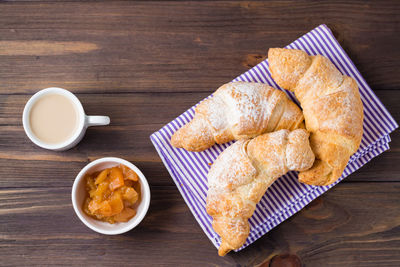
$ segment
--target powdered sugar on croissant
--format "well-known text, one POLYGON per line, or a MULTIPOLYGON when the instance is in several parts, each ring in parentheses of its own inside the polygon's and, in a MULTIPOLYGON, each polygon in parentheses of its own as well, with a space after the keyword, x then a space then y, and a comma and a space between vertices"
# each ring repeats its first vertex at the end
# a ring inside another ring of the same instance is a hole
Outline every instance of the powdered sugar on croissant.
POLYGON ((291 101, 288 98, 283 92, 261 83, 234 82, 223 85, 216 91, 212 97, 201 102, 196 108, 196 114, 192 121, 185 125, 174 134, 171 139, 171 144, 176 147, 181 147, 191 151, 201 151, 206 149, 217 143, 221 144, 234 140, 254 137, 263 133, 283 129, 287 129, 292 130, 300 127, 304 118, 299 107, 291 101))
POLYGON ((287 130, 281 130, 261 135, 251 140, 239 140, 221 153, 212 166, 208 175, 207 211, 213 218, 213 228, 221 237, 222 242, 218 254, 222 256, 232 250, 240 248, 245 242, 249 234, 250 228, 248 220, 254 212, 256 205, 260 200, 269 186, 278 178, 291 170, 303 171, 311 167, 314 161, 314 156, 309 143, 309 133, 303 129, 298 129, 291 132, 287 130))

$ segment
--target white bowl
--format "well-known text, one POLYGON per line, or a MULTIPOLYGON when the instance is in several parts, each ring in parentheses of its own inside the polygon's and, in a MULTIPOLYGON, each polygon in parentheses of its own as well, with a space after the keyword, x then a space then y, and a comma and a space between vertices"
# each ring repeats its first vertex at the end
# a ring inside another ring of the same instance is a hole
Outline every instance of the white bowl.
POLYGON ((123 159, 112 157, 106 157, 94 161, 85 166, 79 173, 75 179, 72 189, 72 193, 71 194, 73 207, 80 220, 88 227, 96 232, 108 235, 114 235, 124 233, 136 227, 144 218, 148 210, 150 202, 150 189, 146 179, 142 172, 133 164, 123 159), (136 211, 137 211, 136 215, 127 222, 123 222, 111 224, 97 220, 87 215, 82 209, 82 207, 86 197, 85 178, 85 173, 91 173, 115 166, 120 164, 123 164, 137 173, 139 179, 141 190, 141 194, 140 203, 136 211))

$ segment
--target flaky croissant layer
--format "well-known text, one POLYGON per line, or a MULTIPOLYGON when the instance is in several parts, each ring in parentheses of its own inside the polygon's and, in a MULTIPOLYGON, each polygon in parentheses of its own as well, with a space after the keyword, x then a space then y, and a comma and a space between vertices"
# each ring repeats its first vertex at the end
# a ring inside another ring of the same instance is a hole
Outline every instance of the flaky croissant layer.
POLYGON ((300 108, 294 103, 281 91, 262 83, 232 82, 222 86, 209 98, 200 103, 196 108, 194 119, 175 132, 171 139, 171 144, 176 147, 185 149, 191 151, 201 151, 210 147, 216 143, 220 144, 243 138, 251 138, 266 132, 270 132, 282 129, 287 129, 291 130, 301 127, 304 119, 300 108))
POLYGON ((274 80, 283 88, 293 91, 300 102, 304 114, 306 127, 311 134, 311 146, 317 158, 312 168, 299 174, 299 181, 312 185, 328 185, 336 181, 342 174, 351 156, 359 149, 363 132, 363 106, 357 84, 353 78, 343 75, 329 59, 320 55, 310 56, 304 51, 291 49, 271 48, 268 53, 269 66, 274 80))
POLYGON ((207 213, 213 217, 213 228, 221 237, 222 242, 218 254, 222 256, 232 250, 240 248, 245 242, 249 234, 250 228, 248 220, 253 214, 256 206, 270 185, 278 178, 290 170, 304 171, 311 167, 314 161, 314 156, 309 143, 309 133, 303 129, 298 129, 291 132, 287 130, 281 130, 261 135, 251 140, 239 140, 221 153, 213 164, 208 175, 207 213))

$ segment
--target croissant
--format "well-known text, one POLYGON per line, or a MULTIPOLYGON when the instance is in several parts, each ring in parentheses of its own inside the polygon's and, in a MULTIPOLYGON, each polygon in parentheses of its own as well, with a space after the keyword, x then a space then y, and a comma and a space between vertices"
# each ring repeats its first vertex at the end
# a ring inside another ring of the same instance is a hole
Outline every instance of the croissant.
POLYGON ((208 174, 208 189, 206 204, 207 213, 213 217, 212 225, 216 233, 220 235, 222 241, 218 252, 221 257, 231 250, 240 248, 245 242, 249 234, 250 228, 248 220, 254 212, 256 205, 260 200, 269 186, 278 178, 291 170, 303 171, 311 167, 315 158, 309 143, 309 133, 303 129, 297 129, 291 132, 285 129, 261 135, 251 140, 239 140, 221 153, 213 164, 208 174))
POLYGON ((303 123, 304 118, 300 109, 296 104, 289 100, 287 96, 281 91, 261 83, 233 82, 222 86, 214 93, 213 97, 207 99, 200 103, 196 108, 193 120, 175 132, 171 139, 171 144, 176 147, 185 149, 191 151, 202 151, 212 146, 216 143, 220 144, 235 140, 254 137, 266 132, 270 132, 281 129, 287 129, 291 130, 304 126, 303 123))
POLYGON ((317 159, 312 168, 299 174, 299 181, 311 185, 328 185, 336 181, 342 174, 350 158, 359 148, 363 132, 363 106, 357 84, 353 78, 341 74, 329 59, 320 55, 310 57, 305 51, 279 48, 273 48, 268 51, 269 65, 273 79, 283 88, 293 91, 300 102, 305 119, 306 129, 311 133, 310 142, 317 159))

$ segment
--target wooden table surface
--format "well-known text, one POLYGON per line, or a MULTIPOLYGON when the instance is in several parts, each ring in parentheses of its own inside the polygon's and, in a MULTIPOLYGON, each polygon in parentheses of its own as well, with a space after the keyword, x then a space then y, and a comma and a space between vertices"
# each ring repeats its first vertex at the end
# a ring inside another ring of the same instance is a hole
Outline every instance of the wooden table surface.
POLYGON ((214 266, 251 266, 263 263, 267 266, 400 266, 400 131, 392 134, 391 149, 372 161, 301 211, 240 252, 221 257, 198 225, 175 186, 150 141, 149 136, 189 107, 264 58, 269 47, 282 47, 322 23, 328 25, 374 91, 398 122, 400 118, 400 6, 398 1, 338 1, 334 3, 294 1, 281 2, 223 1, 167 1, 163 2, 143 1, 80 1, 14 1, 0 2, 0 265, 9 266, 34 265, 96 265, 119 266, 127 265, 214 266), (144 172, 150 184, 152 196, 149 212, 139 227, 125 234, 114 236, 97 234, 83 225, 73 211, 70 196, 72 183, 79 170, 92 160, 107 156, 121 157, 133 162, 144 172), (111 116, 111 126, 90 128, 79 146, 64 152, 51 152, 37 147, 25 136, 21 123, 22 110, 29 97, 38 90, 53 86, 65 88, 77 94, 88 114, 111 116))

